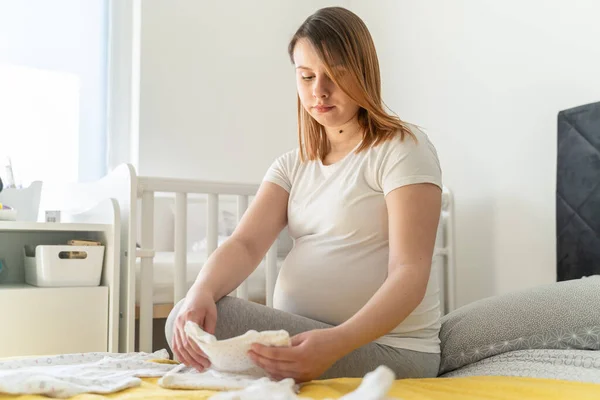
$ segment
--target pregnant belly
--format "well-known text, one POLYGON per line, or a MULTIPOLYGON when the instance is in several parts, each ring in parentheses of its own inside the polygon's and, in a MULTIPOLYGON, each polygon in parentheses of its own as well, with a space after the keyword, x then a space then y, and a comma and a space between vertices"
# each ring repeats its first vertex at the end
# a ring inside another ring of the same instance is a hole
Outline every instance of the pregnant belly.
POLYGON ((297 245, 288 255, 279 274, 274 293, 274 308, 334 325, 343 323, 363 307, 383 283, 387 275, 387 248, 376 251, 360 251, 352 248, 329 250, 314 246, 307 249, 297 245))

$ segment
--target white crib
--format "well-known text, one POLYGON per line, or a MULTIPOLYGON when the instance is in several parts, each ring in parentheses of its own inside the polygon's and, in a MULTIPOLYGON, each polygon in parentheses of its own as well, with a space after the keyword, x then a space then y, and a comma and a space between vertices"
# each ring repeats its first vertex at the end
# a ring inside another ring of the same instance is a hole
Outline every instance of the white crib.
MULTIPOLYGON (((187 291, 186 269, 187 243, 187 215, 188 195, 193 194, 207 194, 207 246, 206 253, 208 257, 217 248, 219 195, 237 195, 237 221, 239 221, 246 210, 251 198, 258 190, 259 185, 240 184, 178 179, 169 179, 153 177, 138 177, 138 195, 141 199, 141 248, 136 250, 136 255, 142 259, 141 272, 141 287, 139 311, 139 350, 144 351, 152 351, 152 335, 153 303, 152 298, 154 245, 153 241, 154 233, 154 198, 156 193, 173 193, 175 197, 175 224, 174 235, 175 239, 174 288, 173 304, 184 298, 187 291)), ((266 255, 266 305, 272 306, 273 290, 277 276, 277 243, 276 241, 266 255)), ((246 279, 233 295, 248 300, 248 282, 246 279)))
MULTIPOLYGON (((132 165, 127 164, 118 167, 98 182, 74 185, 54 190, 42 197, 42 208, 68 210, 72 219, 76 222, 78 213, 107 198, 115 199, 119 203, 121 218, 121 254, 118 338, 120 352, 134 352, 135 336, 135 317, 139 316, 139 351, 152 352, 152 332, 154 313, 153 293, 155 248, 154 239, 155 224, 154 217, 154 207, 156 195, 173 197, 175 211, 174 226, 173 305, 185 296, 188 286, 186 278, 188 201, 194 195, 206 195, 206 257, 218 247, 218 217, 220 196, 235 196, 237 200, 237 222, 241 218, 260 185, 138 176, 132 165), (136 273, 139 265, 139 314, 136 310, 136 273)), ((448 313, 455 308, 454 216, 452 192, 444 187, 442 211, 434 256, 435 269, 441 276, 440 298, 443 313, 448 313)), ((265 300, 267 306, 272 306, 274 288, 278 273, 276 240, 264 258, 265 300)), ((248 279, 229 295, 248 300, 248 279)))

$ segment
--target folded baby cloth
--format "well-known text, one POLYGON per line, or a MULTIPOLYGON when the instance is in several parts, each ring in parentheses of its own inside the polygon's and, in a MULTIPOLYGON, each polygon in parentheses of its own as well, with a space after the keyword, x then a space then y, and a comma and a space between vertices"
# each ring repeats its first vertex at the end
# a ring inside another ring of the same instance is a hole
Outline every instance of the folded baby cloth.
POLYGON ((203 330, 194 322, 188 321, 184 328, 186 333, 201 349, 207 356, 211 363, 211 367, 203 372, 199 372, 193 368, 189 368, 182 365, 166 374, 158 382, 160 386, 172 389, 193 389, 230 390, 243 389, 259 382, 271 382, 266 373, 263 369, 255 365, 247 353, 253 343, 258 343, 271 346, 291 346, 291 336, 284 330, 259 332, 251 330, 242 335, 228 339, 220 340, 203 330))
POLYGON ((268 346, 288 347, 291 346, 291 339, 289 334, 286 330, 259 331, 251 330, 242 335, 223 340, 217 340, 215 336, 208 333, 203 330, 194 322, 188 321, 184 328, 186 333, 201 349, 207 356, 211 363, 211 368, 217 371, 224 372, 237 373, 254 376, 266 376, 265 372, 261 369, 257 367, 247 353, 251 348, 252 344, 256 343, 268 346))

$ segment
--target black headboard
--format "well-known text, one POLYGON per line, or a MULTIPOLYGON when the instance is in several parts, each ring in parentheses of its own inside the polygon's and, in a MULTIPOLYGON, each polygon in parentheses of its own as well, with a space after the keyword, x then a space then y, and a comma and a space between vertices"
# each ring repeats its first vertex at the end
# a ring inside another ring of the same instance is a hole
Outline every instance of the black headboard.
POLYGON ((558 281, 562 281, 600 274, 600 102, 560 111, 558 115, 557 185, 556 194, 557 274, 558 281))

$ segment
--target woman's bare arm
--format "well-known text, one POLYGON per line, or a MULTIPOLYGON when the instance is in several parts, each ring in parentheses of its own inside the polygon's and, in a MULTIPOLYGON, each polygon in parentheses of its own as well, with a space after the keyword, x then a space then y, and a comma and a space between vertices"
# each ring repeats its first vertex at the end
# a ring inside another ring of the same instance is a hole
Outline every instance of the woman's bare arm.
POLYGON ((187 294, 201 293, 210 293, 216 302, 224 296, 230 293, 244 281, 255 269, 287 223, 287 208, 289 193, 278 185, 265 181, 261 185, 254 199, 230 238, 217 248, 208 259, 190 290, 187 294))

